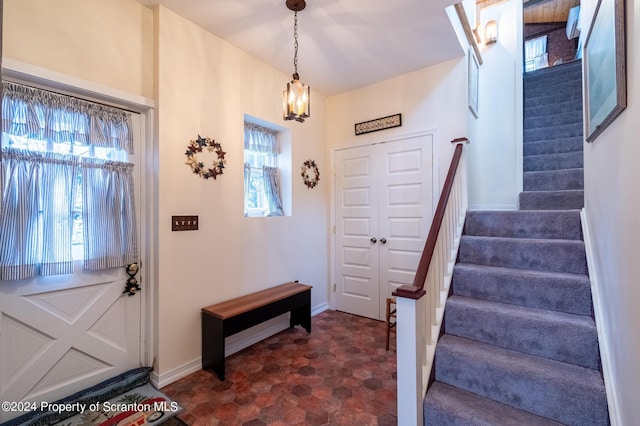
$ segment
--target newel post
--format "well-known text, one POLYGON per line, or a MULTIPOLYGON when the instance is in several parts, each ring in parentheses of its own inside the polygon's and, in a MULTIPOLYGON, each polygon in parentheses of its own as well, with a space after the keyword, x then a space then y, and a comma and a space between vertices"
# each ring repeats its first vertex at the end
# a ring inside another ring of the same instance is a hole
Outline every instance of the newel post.
POLYGON ((398 425, 423 425, 423 395, 416 390, 423 388, 423 353, 425 349, 423 340, 424 332, 424 325, 422 321, 423 297, 426 293, 423 289, 411 286, 402 286, 395 291, 396 301, 397 377, 398 425))

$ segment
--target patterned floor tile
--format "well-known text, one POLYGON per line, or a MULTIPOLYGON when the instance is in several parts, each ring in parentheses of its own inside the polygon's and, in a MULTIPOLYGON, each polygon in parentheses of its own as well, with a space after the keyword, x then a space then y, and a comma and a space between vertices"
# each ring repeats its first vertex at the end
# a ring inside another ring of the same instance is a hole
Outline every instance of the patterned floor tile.
POLYGON ((186 409, 178 417, 191 426, 208 425, 271 426, 284 425, 339 426, 397 425, 395 342, 392 335, 390 351, 385 351, 385 323, 336 311, 326 311, 312 318, 312 331, 309 335, 303 328, 288 329, 231 356, 226 359, 226 379, 223 383, 214 375, 202 370, 192 374, 162 389, 186 409))

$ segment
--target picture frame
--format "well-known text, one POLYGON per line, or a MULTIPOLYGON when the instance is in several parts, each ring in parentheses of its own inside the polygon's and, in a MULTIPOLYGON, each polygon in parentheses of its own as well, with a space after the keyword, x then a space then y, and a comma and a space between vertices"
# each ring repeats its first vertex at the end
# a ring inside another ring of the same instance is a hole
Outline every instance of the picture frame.
POLYGON ((357 136, 363 134, 387 129, 402 126, 402 117, 400 113, 380 118, 355 124, 354 127, 356 137, 357 136))
POLYGON ((475 118, 478 118, 479 114, 478 108, 479 96, 479 63, 473 51, 469 48, 468 53, 468 107, 475 118))
POLYGON ((626 93, 626 57, 625 34, 625 10, 624 0, 617 0, 607 1, 599 0, 583 48, 585 119, 585 136, 587 142, 593 142, 615 119, 626 107, 627 102, 626 93))

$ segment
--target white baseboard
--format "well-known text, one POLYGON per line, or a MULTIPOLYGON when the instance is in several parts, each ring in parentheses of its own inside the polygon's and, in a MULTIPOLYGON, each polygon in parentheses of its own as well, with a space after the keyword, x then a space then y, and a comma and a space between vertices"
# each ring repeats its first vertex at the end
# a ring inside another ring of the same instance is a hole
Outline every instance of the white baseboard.
MULTIPOLYGON (((286 313, 229 337, 225 341, 225 356, 231 355, 254 344, 289 328, 289 322, 290 314, 286 313)), ((155 371, 151 373, 151 381, 154 386, 161 388, 168 385, 201 369, 202 365, 201 357, 198 358, 164 373, 159 374, 155 371)), ((329 309, 329 303, 324 303, 312 308, 311 316, 314 316, 329 309)))
POLYGON ((592 241, 586 213, 584 207, 581 211, 581 219, 583 235, 585 245, 587 262, 591 284, 592 299, 594 307, 594 312, 597 330, 600 354, 606 391, 610 421, 612 426, 621 426, 619 404, 619 399, 617 393, 617 387, 612 372, 612 357, 609 350, 611 344, 608 331, 610 325, 605 322, 605 315, 601 300, 601 285, 595 259, 595 255, 592 249, 592 241))

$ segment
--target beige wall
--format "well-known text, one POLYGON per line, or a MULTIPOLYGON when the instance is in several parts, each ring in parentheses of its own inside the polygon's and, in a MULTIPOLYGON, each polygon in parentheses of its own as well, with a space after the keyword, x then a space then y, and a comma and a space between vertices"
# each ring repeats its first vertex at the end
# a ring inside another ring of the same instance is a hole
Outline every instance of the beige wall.
POLYGON ((178 374, 200 364, 200 311, 203 306, 295 279, 313 285, 312 304, 316 309, 325 307, 328 300, 328 180, 325 140, 325 97, 313 92, 312 116, 303 124, 282 121, 281 95, 289 76, 279 72, 164 8, 152 10, 132 0, 5 0, 4 5, 4 57, 126 93, 153 99, 155 103, 155 135, 148 161, 154 165, 145 194, 155 194, 155 205, 145 206, 152 214, 145 219, 156 225, 150 232, 149 250, 154 256, 155 269, 146 275, 155 277, 156 299, 153 305, 155 346, 153 352, 159 376, 178 374), (291 144, 291 216, 275 218, 243 218, 243 123, 244 113, 280 125, 291 144), (216 139, 226 152, 227 168, 217 180, 204 180, 193 174, 185 162, 185 148, 198 134, 216 139), (305 187, 300 176, 300 167, 307 158, 317 160, 321 175, 320 185, 312 190, 305 187), (170 232, 171 215, 200 215, 200 229, 196 232, 170 232))
MULTIPOLYGON (((590 267, 590 273, 602 310, 602 316, 596 318, 608 359, 610 370, 604 377, 612 379, 607 384, 609 397, 613 397, 612 424, 625 425, 637 424, 640 417, 640 405, 638 401, 640 385, 640 333, 637 328, 640 323, 640 263, 637 259, 640 254, 640 192, 637 185, 640 180, 640 145, 639 141, 640 91, 640 3, 632 1, 626 1, 626 60, 627 108, 593 142, 584 144, 585 168, 585 210, 594 262, 590 267)), ((583 2, 582 28, 585 36, 597 1, 592 0, 583 2)))
POLYGON ((3 56, 9 58, 81 79, 148 98, 153 98, 153 15, 151 10, 132 0, 4 0, 3 39, 3 56))
POLYGON ((342 148, 346 146, 378 142, 417 132, 436 129, 437 134, 440 186, 444 181, 453 151, 451 139, 467 136, 467 117, 466 62, 464 58, 458 58, 353 91, 327 98, 327 142, 329 149, 342 148), (391 115, 402 113, 402 126, 382 131, 355 136, 353 124, 391 115))
POLYGON ((200 357, 200 309, 205 306, 267 287, 296 279, 314 286, 311 305, 318 306, 328 301, 328 248, 327 197, 329 185, 325 141, 325 98, 315 91, 313 95, 312 116, 304 124, 282 121, 281 94, 288 77, 161 6, 156 13, 157 94, 159 149, 159 215, 158 244, 160 261, 158 267, 159 295, 158 361, 161 375, 200 357), (292 153, 292 216, 271 218, 243 218, 243 119, 245 113, 290 129, 292 153), (206 181, 194 175, 186 165, 184 152, 189 140, 196 138, 198 134, 212 138, 221 143, 228 161, 224 174, 216 180, 206 181), (199 232, 170 232, 170 216, 198 213, 200 220, 199 232), (301 164, 307 159, 316 159, 320 168, 320 185, 308 190, 299 176, 301 164))

